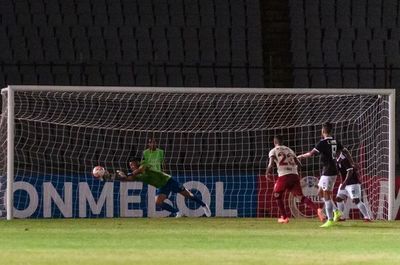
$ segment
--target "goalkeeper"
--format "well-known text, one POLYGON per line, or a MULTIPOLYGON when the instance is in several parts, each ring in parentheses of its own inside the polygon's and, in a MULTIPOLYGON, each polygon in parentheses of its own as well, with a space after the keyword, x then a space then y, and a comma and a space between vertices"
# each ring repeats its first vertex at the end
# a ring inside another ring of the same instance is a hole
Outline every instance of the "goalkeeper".
POLYGON ((175 214, 176 217, 181 217, 182 215, 178 209, 165 202, 165 201, 169 196, 171 192, 175 193, 179 193, 187 199, 194 201, 202 206, 203 211, 207 217, 211 217, 211 212, 208 205, 206 204, 199 198, 193 194, 182 185, 169 175, 163 172, 156 170, 152 169, 152 166, 145 164, 140 165, 138 161, 134 160, 128 163, 132 172, 127 174, 122 171, 118 170, 116 172, 118 175, 116 179, 122 181, 140 181, 146 184, 154 186, 158 189, 158 194, 156 197, 156 205, 163 209, 175 214))

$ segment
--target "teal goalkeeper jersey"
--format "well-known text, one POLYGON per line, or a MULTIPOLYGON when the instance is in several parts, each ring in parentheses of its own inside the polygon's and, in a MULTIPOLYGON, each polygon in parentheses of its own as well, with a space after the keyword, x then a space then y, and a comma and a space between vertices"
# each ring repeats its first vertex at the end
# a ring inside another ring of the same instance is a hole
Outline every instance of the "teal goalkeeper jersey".
POLYGON ((147 165, 151 165, 153 170, 162 171, 161 168, 162 165, 164 161, 164 151, 161 149, 157 148, 155 151, 148 149, 144 150, 143 155, 143 160, 142 162, 147 165))
POLYGON ((143 166, 145 169, 143 173, 136 176, 135 180, 141 181, 146 184, 151 185, 157 188, 161 188, 161 187, 165 186, 171 177, 171 176, 163 172, 159 171, 153 169, 152 166, 144 165, 143 166))

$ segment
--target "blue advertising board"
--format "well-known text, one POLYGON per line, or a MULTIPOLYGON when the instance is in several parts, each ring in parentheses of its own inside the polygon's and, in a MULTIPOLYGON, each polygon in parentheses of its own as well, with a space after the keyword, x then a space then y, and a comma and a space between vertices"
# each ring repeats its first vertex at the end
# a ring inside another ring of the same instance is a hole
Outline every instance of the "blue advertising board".
MULTIPOLYGON (((16 176, 14 184, 14 217, 19 218, 69 218, 122 217, 160 217, 169 216, 168 212, 158 209, 155 205, 156 188, 137 182, 102 182, 90 176, 40 176, 30 177, 16 176)), ((257 176, 178 176, 174 178, 198 196, 209 205, 213 216, 228 217, 255 217, 257 210, 257 176)), ((182 196, 171 195, 168 202, 178 207, 184 215, 198 217, 203 215, 202 209, 192 201, 185 200, 182 196)))

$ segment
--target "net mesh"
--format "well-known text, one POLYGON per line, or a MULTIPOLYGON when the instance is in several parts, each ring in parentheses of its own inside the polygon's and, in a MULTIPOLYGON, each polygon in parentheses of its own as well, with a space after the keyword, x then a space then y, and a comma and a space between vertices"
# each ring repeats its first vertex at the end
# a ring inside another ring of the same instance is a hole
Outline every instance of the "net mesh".
MULTIPOLYGON (((272 137, 276 134, 281 134, 287 139, 286 144, 299 154, 311 150, 319 140, 321 124, 327 121, 334 123, 334 136, 350 150, 361 169, 365 201, 375 218, 387 219, 387 195, 382 193, 382 186, 388 179, 388 98, 384 96, 366 95, 315 95, 196 93, 136 93, 92 92, 25 92, 15 91, 15 183, 24 187, 17 190, 14 195, 15 214, 21 217, 59 217, 68 212, 69 217, 121 216, 121 206, 126 197, 118 183, 104 183, 93 179, 90 172, 95 165, 104 165, 108 170, 125 169, 130 158, 141 158, 149 138, 155 138, 165 153, 167 172, 201 196, 209 198, 213 214, 220 216, 278 216, 278 211, 271 193, 274 182, 266 180, 264 176, 269 151, 272 147, 272 137), (96 210, 84 198, 88 197, 86 184, 95 202, 101 201, 100 196, 106 196, 104 206, 96 210), (61 202, 55 203, 55 198, 58 193, 61 202), (35 192, 29 193, 30 184, 35 192)), ((302 181, 303 193, 319 203, 315 185, 320 173, 319 157, 306 160, 302 169, 302 181)), ((155 215, 150 209, 153 201, 154 190, 144 186, 140 189, 131 191, 127 196, 140 196, 139 201, 128 203, 129 210, 143 216, 155 215)), ((288 194, 286 198, 289 209, 294 216, 314 216, 314 212, 299 205, 298 200, 288 194)), ((5 216, 4 193, 6 170, 5 154, 0 157, 1 192, 0 209, 5 216)), ((0 134, 3 155, 6 149, 6 113, 7 99, 4 94, 0 134)), ((187 201, 187 215, 194 215, 196 208, 187 201)), ((355 219, 358 215, 357 210, 350 210, 349 215, 355 219)), ((171 202, 181 204, 179 197, 171 196, 171 202)))

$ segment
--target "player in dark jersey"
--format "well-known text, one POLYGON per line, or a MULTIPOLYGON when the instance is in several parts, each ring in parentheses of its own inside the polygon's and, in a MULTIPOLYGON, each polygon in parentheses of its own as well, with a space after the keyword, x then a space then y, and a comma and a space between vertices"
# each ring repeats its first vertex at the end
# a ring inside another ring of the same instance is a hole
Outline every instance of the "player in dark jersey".
POLYGON ((328 220, 320 227, 329 227, 335 224, 332 222, 339 220, 341 213, 336 207, 334 203, 332 194, 337 175, 336 160, 337 152, 343 151, 343 146, 336 140, 331 135, 333 125, 328 122, 323 124, 321 132, 323 139, 310 151, 304 154, 297 156, 299 160, 311 157, 316 155, 320 155, 320 159, 322 166, 322 170, 321 177, 318 184, 319 187, 322 191, 322 196, 325 204, 325 208, 328 220))
POLYGON ((337 162, 337 167, 342 179, 342 183, 339 187, 336 199, 339 210, 343 213, 345 209, 345 202, 349 196, 355 205, 356 204, 363 216, 365 221, 371 221, 371 218, 365 205, 361 200, 361 183, 359 179, 358 169, 354 167, 355 163, 353 162, 352 157, 348 154, 346 157, 341 151, 338 155, 336 162, 337 162))
POLYGON ((156 205, 163 209, 168 211, 176 215, 177 218, 182 216, 178 209, 164 202, 169 196, 171 192, 175 193, 179 193, 187 199, 194 201, 201 205, 206 216, 209 217, 211 216, 211 212, 208 205, 206 204, 199 198, 193 194, 182 185, 169 175, 163 172, 153 169, 151 165, 145 164, 140 165, 139 161, 133 160, 128 164, 132 172, 126 175, 123 171, 117 170, 118 177, 117 180, 124 181, 140 181, 146 184, 154 186, 158 189, 158 194, 156 198, 156 205))

